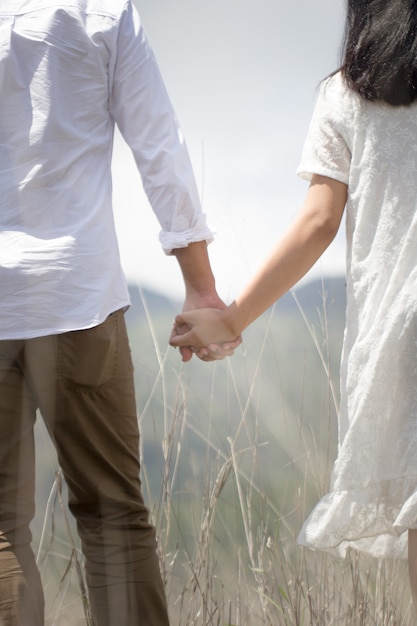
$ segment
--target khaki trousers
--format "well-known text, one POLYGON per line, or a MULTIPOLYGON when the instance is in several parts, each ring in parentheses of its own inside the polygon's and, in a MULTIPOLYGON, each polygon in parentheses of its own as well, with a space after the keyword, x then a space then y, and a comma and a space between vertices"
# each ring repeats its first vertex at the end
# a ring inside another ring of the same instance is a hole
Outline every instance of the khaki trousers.
POLYGON ((69 490, 69 508, 75 517, 85 559, 87 582, 94 626, 166 626, 168 622, 164 592, 156 551, 155 531, 148 519, 148 513, 143 501, 139 476, 139 438, 133 381, 133 370, 123 313, 119 310, 95 328, 28 340, 0 341, 0 625, 5 626, 43 626, 43 595, 40 578, 30 545, 31 537, 29 526, 34 514, 34 447, 33 430, 36 412, 39 408, 55 446, 69 490))

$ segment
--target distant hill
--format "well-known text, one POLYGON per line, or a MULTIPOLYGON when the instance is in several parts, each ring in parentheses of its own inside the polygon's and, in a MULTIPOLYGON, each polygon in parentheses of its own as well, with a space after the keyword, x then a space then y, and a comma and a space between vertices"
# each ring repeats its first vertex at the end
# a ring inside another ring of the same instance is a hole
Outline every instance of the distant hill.
MULTIPOLYGON (((298 312, 300 306, 307 316, 323 309, 323 303, 332 311, 332 315, 344 317, 346 304, 346 287, 344 277, 334 277, 321 280, 315 280, 303 285, 284 295, 275 306, 276 315, 298 312)), ((152 316, 172 316, 180 310, 182 303, 174 300, 162 294, 146 288, 139 289, 136 285, 130 285, 129 290, 132 306, 128 313, 128 324, 133 325, 140 320, 146 318, 145 305, 152 316)))
POLYGON ((129 285, 129 293, 132 305, 127 314, 127 321, 128 325, 133 325, 146 317, 146 307, 152 316, 156 316, 167 315, 172 316, 180 310, 181 303, 174 300, 161 293, 145 288, 141 288, 136 285, 129 285))
POLYGON ((333 315, 342 316, 344 319, 346 304, 346 285, 344 277, 333 277, 320 280, 315 280, 297 288, 292 292, 285 294, 279 301, 276 306, 277 313, 284 312, 293 311, 298 308, 297 301, 302 309, 306 312, 311 312, 322 309, 325 301, 327 307, 331 310, 333 315), (295 300, 293 293, 297 296, 295 300))

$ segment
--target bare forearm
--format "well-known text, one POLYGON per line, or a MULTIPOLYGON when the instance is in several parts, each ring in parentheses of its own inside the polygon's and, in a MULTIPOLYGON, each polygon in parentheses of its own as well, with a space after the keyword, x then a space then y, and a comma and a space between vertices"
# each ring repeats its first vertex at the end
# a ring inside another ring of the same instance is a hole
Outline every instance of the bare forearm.
POLYGON ((187 300, 193 300, 203 298, 209 298, 216 293, 215 280, 210 264, 208 255, 206 241, 190 243, 187 247, 174 250, 173 253, 176 257, 181 270, 184 282, 186 297, 187 300))
POLYGON ((265 263, 243 291, 225 313, 226 321, 233 329, 234 333, 239 334, 252 322, 301 279, 320 257, 336 235, 341 219, 346 198, 346 187, 335 181, 324 189, 318 182, 310 188, 304 207, 285 235, 278 243, 265 263))
POLYGON ((214 344, 224 347, 235 338, 241 335, 244 329, 296 283, 313 265, 333 239, 339 227, 347 196, 347 188, 344 184, 324 177, 314 176, 302 210, 287 232, 278 243, 260 270, 231 305, 224 309, 217 306, 217 310, 210 308, 178 315, 170 341, 173 346, 191 345, 199 349, 214 344))
POLYGON ((310 231, 307 225, 304 226, 301 238, 300 228, 296 234, 291 230, 280 242, 267 261, 242 292, 230 306, 230 313, 233 318, 233 328, 235 333, 239 334, 301 279, 315 263, 334 238, 335 233, 315 231, 313 224, 310 231))

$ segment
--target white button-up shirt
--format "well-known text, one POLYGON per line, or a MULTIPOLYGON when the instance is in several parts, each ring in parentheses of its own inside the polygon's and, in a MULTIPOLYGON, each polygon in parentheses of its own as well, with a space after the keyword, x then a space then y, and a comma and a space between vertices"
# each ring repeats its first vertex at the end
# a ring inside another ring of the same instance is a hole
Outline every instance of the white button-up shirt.
POLYGON ((114 128, 117 124, 134 155, 147 195, 161 225, 160 241, 166 253, 194 241, 211 240, 211 235, 202 213, 187 149, 137 13, 129 0, 9 0, 0 4, 0 339, 28 338, 94 326, 104 320, 109 313, 130 303, 120 262, 112 212, 111 159, 114 128))

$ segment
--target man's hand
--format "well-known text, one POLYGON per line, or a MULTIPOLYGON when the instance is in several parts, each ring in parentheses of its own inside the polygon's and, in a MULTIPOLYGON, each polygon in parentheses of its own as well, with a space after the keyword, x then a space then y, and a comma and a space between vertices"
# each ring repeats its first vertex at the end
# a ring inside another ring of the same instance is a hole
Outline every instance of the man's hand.
MULTIPOLYGON (((192 328, 189 324, 182 320, 182 313, 176 319, 170 336, 169 343, 175 347, 179 347, 183 362, 189 362, 194 354, 202 360, 207 361, 219 360, 223 359, 227 356, 233 355, 235 349, 241 344, 242 340, 240 336, 224 343, 220 344, 215 343, 214 339, 207 345, 203 344, 199 341, 188 343, 180 340, 181 335, 186 335, 190 338, 190 332, 192 328)), ((199 309, 207 309, 220 311, 226 308, 225 304, 216 293, 201 297, 194 297, 186 299, 183 306, 183 313, 190 313, 199 309)))
MULTIPOLYGON (((210 265, 207 250, 207 245, 205 241, 191 243, 186 247, 172 250, 179 264, 183 276, 186 294, 182 312, 186 312, 197 309, 206 308, 223 309, 227 307, 217 294, 214 277, 210 265)), ((221 359, 233 353, 233 347, 228 352, 223 348, 214 346, 208 347, 204 346, 201 350, 193 349, 192 345, 184 345, 179 348, 184 362, 189 361, 194 353, 200 358, 207 361, 221 359)), ((170 343, 173 337, 188 331, 188 325, 179 325, 171 332, 170 343)), ((238 339, 235 343, 231 342, 231 346, 237 347, 242 341, 238 339)))
POLYGON ((225 315, 226 307, 219 308, 201 308, 182 313, 176 316, 170 339, 170 344, 175 347, 180 347, 180 351, 187 350, 183 358, 188 356, 188 351, 191 352, 190 359, 194 352, 201 360, 209 361, 222 359, 227 356, 231 356, 242 341, 241 335, 237 336, 227 324, 225 315))

